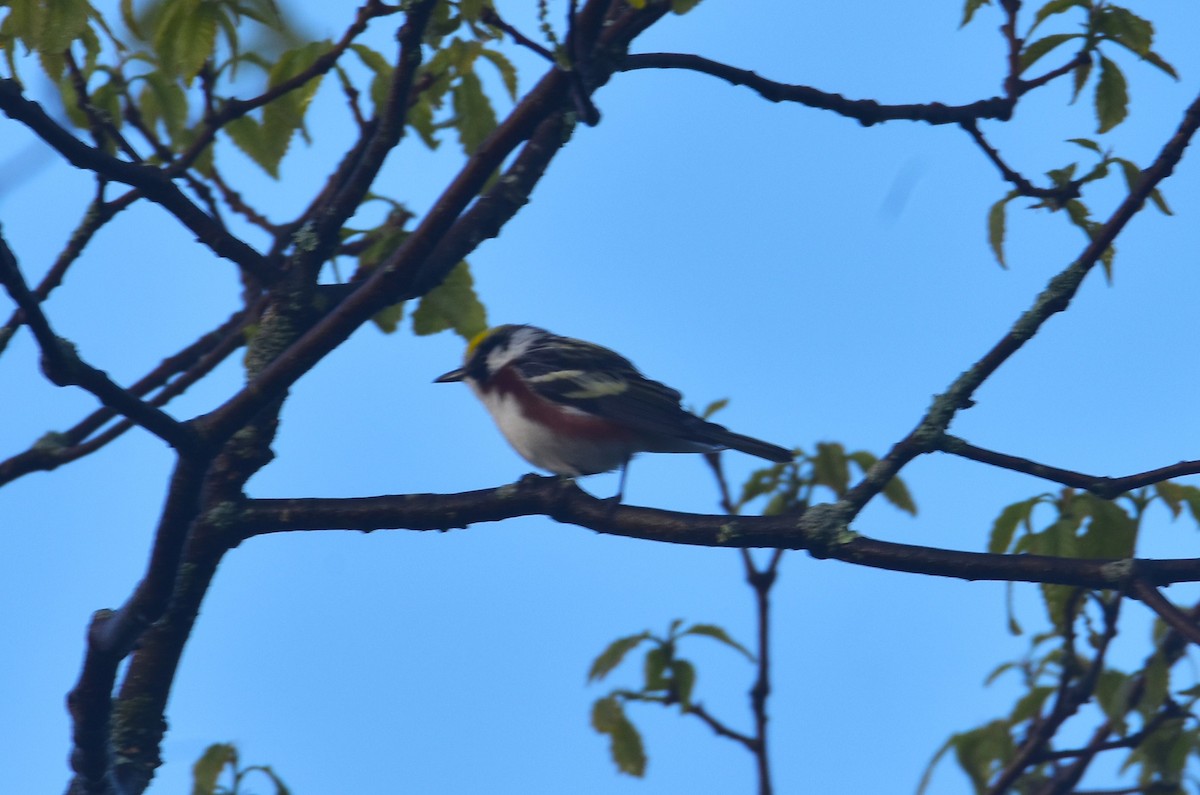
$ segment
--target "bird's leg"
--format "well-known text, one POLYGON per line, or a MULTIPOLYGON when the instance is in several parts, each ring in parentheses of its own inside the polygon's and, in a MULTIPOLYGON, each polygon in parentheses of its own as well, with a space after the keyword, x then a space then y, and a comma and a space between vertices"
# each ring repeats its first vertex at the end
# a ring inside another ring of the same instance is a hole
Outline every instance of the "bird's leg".
POLYGON ((614 505, 622 503, 628 469, 632 457, 625 459, 621 465, 619 482, 617 495, 613 498, 614 505))

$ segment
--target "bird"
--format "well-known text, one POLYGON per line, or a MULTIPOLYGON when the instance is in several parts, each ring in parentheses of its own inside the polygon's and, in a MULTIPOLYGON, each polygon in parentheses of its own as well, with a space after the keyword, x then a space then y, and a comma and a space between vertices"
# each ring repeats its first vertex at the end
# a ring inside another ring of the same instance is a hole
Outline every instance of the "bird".
POLYGON ((496 425, 519 455, 539 469, 570 478, 621 469, 621 478, 616 501, 622 500, 628 463, 636 453, 712 453, 729 448, 777 463, 793 461, 794 453, 782 447, 728 430, 683 409, 681 392, 643 375, 627 358, 598 344, 558 335, 532 325, 506 324, 487 329, 469 340, 462 366, 435 378, 434 383, 465 382, 488 410, 496 425))

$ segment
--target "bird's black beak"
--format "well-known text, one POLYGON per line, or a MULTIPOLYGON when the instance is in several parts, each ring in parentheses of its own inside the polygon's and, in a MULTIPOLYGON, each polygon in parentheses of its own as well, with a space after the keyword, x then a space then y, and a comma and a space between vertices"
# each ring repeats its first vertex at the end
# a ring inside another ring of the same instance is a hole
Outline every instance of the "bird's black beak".
POLYGON ((434 383, 458 382, 463 380, 466 375, 463 368, 458 368, 442 375, 434 379, 434 383))

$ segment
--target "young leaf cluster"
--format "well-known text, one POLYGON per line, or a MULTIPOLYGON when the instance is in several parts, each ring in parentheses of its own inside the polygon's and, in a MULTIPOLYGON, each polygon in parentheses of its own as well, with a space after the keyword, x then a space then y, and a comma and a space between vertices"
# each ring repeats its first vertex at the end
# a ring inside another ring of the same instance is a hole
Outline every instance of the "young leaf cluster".
MULTIPOLYGON (((1017 53, 1014 78, 1020 78, 1045 56, 1069 43, 1079 48, 1069 65, 1073 83, 1071 102, 1076 101, 1089 84, 1093 84, 1092 98, 1099 135, 1111 131, 1128 117, 1130 101, 1127 78, 1111 56, 1112 47, 1129 52, 1176 79, 1175 69, 1153 49, 1154 25, 1127 8, 1102 0, 1050 0, 1037 10, 1025 36, 1010 42, 1017 53), (1034 37, 1044 23, 1071 13, 1083 16, 1077 29, 1034 37)), ((990 207, 987 218, 988 241, 998 262, 1005 267, 1006 206, 1019 196, 1036 196, 1039 200, 1030 208, 1044 208, 1054 212, 1065 209, 1070 222, 1092 238, 1100 226, 1080 197, 1082 187, 1107 177, 1111 166, 1119 166, 1131 191, 1140 178, 1140 169, 1129 160, 1116 156, 1089 138, 1075 138, 1069 141, 1093 152, 1098 159, 1083 176, 1077 176, 1077 162, 1047 172, 1051 187, 1036 192, 1017 175, 1008 175, 1017 186, 990 207)), ((966 0, 963 25, 971 21, 976 11, 991 0, 966 0)), ((1109 246, 1101 261, 1110 279, 1115 250, 1109 246)), ((1170 212, 1157 189, 1150 197, 1161 211, 1170 212)), ((1014 17, 1020 4, 1010 4, 1005 7, 1014 17)))
POLYGON ((602 681, 638 647, 645 647, 642 668, 642 685, 636 689, 617 689, 593 703, 591 722, 596 731, 609 737, 611 757, 619 772, 638 777, 644 776, 647 759, 640 733, 627 716, 625 706, 633 702, 657 703, 666 706, 678 705, 683 714, 694 713, 703 709, 693 699, 697 675, 695 665, 678 654, 679 641, 688 637, 706 637, 739 652, 753 663, 755 657, 745 646, 735 640, 722 628, 713 624, 696 623, 684 628, 684 622, 679 619, 672 621, 665 636, 659 636, 647 631, 615 640, 594 660, 587 678, 592 682, 602 681))
MULTIPOLYGON (((796 449, 794 461, 774 465, 754 471, 743 485, 741 492, 733 506, 735 513, 740 512, 758 498, 767 498, 761 513, 765 515, 784 515, 801 512, 812 503, 815 489, 826 489, 837 499, 846 496, 854 477, 864 475, 879 459, 873 454, 864 450, 847 452, 842 444, 835 442, 818 442, 814 452, 810 454, 801 449, 796 449)), ((902 479, 893 477, 884 488, 883 495, 888 502, 898 509, 915 516, 917 512, 916 504, 902 479)))
POLYGON ((269 766, 255 765, 244 767, 239 767, 239 755, 235 745, 224 743, 217 743, 209 746, 193 766, 193 784, 192 795, 252 795, 251 791, 244 787, 245 779, 255 772, 267 778, 273 786, 275 795, 290 795, 290 790, 274 771, 269 766), (221 782, 221 773, 226 773, 226 783, 221 782))
MULTIPOLYGON (((1188 761, 1200 759, 1200 731, 1196 707, 1200 686, 1195 683, 1172 690, 1171 673, 1184 655, 1185 641, 1156 621, 1151 652, 1138 671, 1122 671, 1108 661, 1108 651, 1116 633, 1116 615, 1125 596, 1112 591, 1093 591, 1057 585, 1042 585, 1041 590, 1049 627, 1031 638, 1030 648, 1023 658, 1000 665, 986 679, 989 685, 1007 673, 1018 676, 1022 691, 1008 715, 951 736, 932 760, 921 787, 923 792, 938 761, 950 751, 976 792, 1029 791, 1078 780, 1100 754, 1120 755, 1122 772, 1135 772, 1139 791, 1182 793, 1183 770, 1188 761), (1055 738, 1073 734, 1058 729, 1069 721, 1098 723, 1091 743, 1083 749, 1055 747, 1055 738)), ((1039 495, 1007 506, 995 520, 988 546, 990 552, 1119 559, 1132 556, 1140 524, 1149 506, 1161 503, 1177 518, 1186 510, 1200 524, 1200 488, 1167 482, 1110 501, 1070 489, 1039 495)), ((1010 606, 1009 627, 1015 633, 1022 633, 1010 606)))
MULTIPOLYGON (((1116 156, 1109 150, 1105 150, 1094 140, 1086 138, 1071 138, 1067 141, 1094 154, 1096 160, 1082 176, 1076 176, 1080 166, 1078 162, 1072 162, 1063 167, 1045 172, 1051 183, 1063 195, 1078 196, 1082 186, 1108 178, 1115 166, 1123 178, 1126 190, 1131 193, 1141 181, 1142 169, 1126 158, 1116 156)), ((1063 201, 1051 196, 1031 205, 1029 209, 1046 209, 1053 213, 1064 209, 1071 224, 1082 230, 1089 240, 1095 237, 1102 225, 1091 217, 1091 211, 1080 198, 1069 198, 1063 201)), ((1012 190, 990 207, 988 215, 988 237, 992 251, 1001 265, 1006 266, 1004 247, 1007 226, 1006 209, 1010 202, 1024 195, 1020 190, 1012 190)), ((1109 245, 1101 256, 1101 263, 1108 278, 1112 279, 1112 267, 1115 256, 1115 246, 1109 245)), ((1155 187, 1148 197, 1159 211, 1167 215, 1173 214, 1159 190, 1155 187)))

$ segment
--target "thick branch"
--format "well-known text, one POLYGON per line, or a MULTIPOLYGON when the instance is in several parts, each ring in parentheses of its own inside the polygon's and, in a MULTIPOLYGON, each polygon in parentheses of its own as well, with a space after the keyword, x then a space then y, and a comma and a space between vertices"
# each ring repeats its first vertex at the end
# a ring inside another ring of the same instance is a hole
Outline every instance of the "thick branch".
MULTIPOLYGON (((451 235, 474 246, 509 218, 527 200, 529 191, 558 147, 546 147, 545 140, 551 130, 564 131, 563 114, 567 112, 570 81, 559 69, 549 71, 477 150, 401 247, 378 267, 358 289, 296 341, 285 352, 270 362, 244 390, 204 420, 207 428, 218 439, 232 432, 274 399, 383 307, 436 285, 456 259, 439 252, 452 251, 454 244, 446 242, 451 235), (479 208, 480 215, 491 214, 486 222, 456 224, 466 209, 508 157, 524 141, 540 150, 539 156, 517 161, 500 179, 493 195, 500 198, 490 209, 479 208), (431 260, 439 264, 436 271, 428 267, 431 260)), ((668 11, 666 6, 633 14, 636 22, 607 26, 597 47, 606 50, 622 47, 628 38, 668 11)), ((608 0, 591 0, 595 3, 608 7, 608 0)))
POLYGON ((738 517, 684 513, 621 505, 591 497, 569 481, 529 475, 512 486, 453 494, 422 494, 339 499, 263 499, 246 501, 230 524, 230 545, 266 533, 308 530, 447 530, 528 515, 540 515, 607 534, 665 542, 727 548, 768 548, 807 550, 814 556, 882 569, 963 579, 1052 583, 1115 590, 1135 576, 1155 585, 1200 581, 1200 559, 1083 560, 1034 555, 1004 555, 942 549, 875 540, 849 531, 837 524, 837 512, 818 505, 799 517, 738 517))
POLYGON ((97 611, 89 628, 85 657, 79 680, 68 697, 68 707, 72 717, 74 746, 71 759, 76 775, 70 789, 70 794, 121 792, 113 785, 109 741, 109 732, 112 713, 112 693, 119 664, 132 649, 143 632, 163 614, 172 595, 188 528, 197 515, 205 468, 181 457, 171 478, 167 501, 155 535, 155 543, 145 575, 125 605, 116 611, 97 611))

